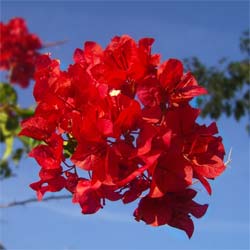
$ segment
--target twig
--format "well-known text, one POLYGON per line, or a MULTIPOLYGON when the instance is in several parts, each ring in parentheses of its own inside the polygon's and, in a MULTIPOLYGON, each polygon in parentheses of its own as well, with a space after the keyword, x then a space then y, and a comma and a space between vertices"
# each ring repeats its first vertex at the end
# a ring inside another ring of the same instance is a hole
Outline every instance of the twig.
POLYGON ((64 44, 69 40, 63 40, 61 41, 52 42, 44 43, 42 46, 42 48, 47 48, 56 46, 64 44))
MULTIPOLYGON (((37 198, 31 198, 29 199, 28 199, 20 201, 16 201, 10 202, 6 204, 0 204, 0 208, 7 208, 15 206, 25 205, 29 203, 36 202, 38 201, 37 198)), ((72 198, 72 195, 63 195, 59 196, 52 196, 43 198, 42 202, 43 201, 56 200, 72 198)))
POLYGON ((231 147, 228 155, 228 158, 226 162, 224 163, 227 167, 231 162, 232 160, 231 156, 232 158, 232 149, 231 147))
POLYGON ((4 250, 5 248, 4 247, 0 242, 0 250, 4 250))

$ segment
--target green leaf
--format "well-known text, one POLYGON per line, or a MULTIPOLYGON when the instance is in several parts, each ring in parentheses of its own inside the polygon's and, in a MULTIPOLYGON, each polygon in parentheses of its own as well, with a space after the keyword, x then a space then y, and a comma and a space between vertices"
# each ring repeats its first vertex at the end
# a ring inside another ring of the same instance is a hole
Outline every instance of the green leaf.
POLYGON ((1 128, 1 125, 0 128, 0 143, 3 143, 5 141, 5 137, 1 128))
POLYGON ((13 147, 14 137, 12 136, 10 136, 6 138, 5 141, 5 149, 4 153, 2 157, 2 161, 3 159, 4 161, 7 160, 10 155, 11 155, 13 147))
POLYGON ((1 111, 3 112, 0 112, 0 123, 4 123, 5 124, 8 118, 8 116, 5 112, 1 111))
POLYGON ((12 172, 7 161, 2 161, 4 160, 0 161, 0 176, 4 178, 10 177, 12 173, 12 172))
POLYGON ((3 104, 7 104, 16 105, 17 103, 17 94, 15 90, 10 84, 6 83, 4 83, 0 82, 0 103, 3 104))
POLYGON ((23 144, 25 148, 25 149, 28 153, 31 149, 40 144, 42 144, 42 142, 37 140, 35 140, 32 138, 31 138, 24 136, 20 136, 19 139, 23 144))
POLYGON ((19 124, 18 117, 16 116, 9 116, 6 123, 6 129, 12 131, 16 130, 19 126, 19 124))
POLYGON ((15 112, 22 118, 24 119, 27 118, 31 117, 34 113, 34 108, 24 108, 24 109, 17 106, 15 108, 15 112))
POLYGON ((12 155, 12 159, 16 165, 17 165, 22 157, 23 153, 24 153, 24 149, 23 148, 19 148, 15 150, 12 155))
POLYGON ((6 124, 8 119, 8 115, 4 112, 1 112, 0 115, 0 129, 1 141, 5 141, 5 138, 10 136, 11 135, 11 131, 10 131, 6 128, 6 124))
POLYGON ((77 142, 74 138, 70 138, 67 142, 64 143, 64 153, 67 157, 67 155, 71 156, 75 150, 76 146, 77 146, 77 142))

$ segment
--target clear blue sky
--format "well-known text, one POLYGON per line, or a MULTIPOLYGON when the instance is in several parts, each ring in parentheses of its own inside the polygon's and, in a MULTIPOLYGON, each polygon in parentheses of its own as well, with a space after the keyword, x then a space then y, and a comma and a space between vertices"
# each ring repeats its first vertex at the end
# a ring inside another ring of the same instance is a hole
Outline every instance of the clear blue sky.
MULTIPOLYGON (((71 204, 71 200, 32 204, 25 206, 0 210, 0 241, 9 249, 146 249, 249 249, 249 139, 245 130, 246 118, 237 124, 233 119, 221 118, 218 123, 220 133, 223 137, 226 150, 233 148, 233 161, 224 174, 212 183, 213 194, 210 199, 203 190, 197 200, 210 203, 207 214, 201 219, 195 220, 195 233, 190 241, 182 231, 167 227, 154 228, 134 221, 132 213, 137 203, 126 206, 116 203, 108 203, 102 211, 96 215, 86 216, 81 215, 79 206, 71 204)), ((48 42, 69 39, 65 45, 55 48, 51 48, 52 56, 60 59, 64 68, 72 62, 72 55, 75 48, 82 47, 85 40, 94 40, 105 46, 114 35, 128 34, 137 39, 148 36, 156 39, 153 51, 161 53, 164 60, 170 57, 175 57, 181 59, 186 57, 197 56, 208 65, 214 65, 220 58, 225 56, 235 60, 241 57, 238 46, 240 33, 249 26, 249 1, 243 1, 153 1, 136 2, 78 1, 1 1, 1 20, 5 22, 15 16, 23 17, 27 20, 30 30, 38 34, 44 42, 48 42)), ((34 196, 33 191, 29 189, 28 185, 37 179, 38 168, 36 163, 31 159, 24 159, 16 172, 18 177, 3 181, 0 186, 0 202, 29 198, 34 196)), ((17 87, 20 97, 20 103, 27 106, 33 103, 31 95, 32 88, 24 91, 17 87)), ((209 123, 210 119, 199 121, 209 123)))

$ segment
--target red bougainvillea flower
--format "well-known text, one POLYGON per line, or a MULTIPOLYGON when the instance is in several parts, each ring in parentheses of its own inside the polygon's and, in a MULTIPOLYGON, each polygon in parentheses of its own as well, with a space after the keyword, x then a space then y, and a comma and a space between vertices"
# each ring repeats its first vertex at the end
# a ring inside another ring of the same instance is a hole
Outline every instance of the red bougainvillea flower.
POLYGON ((72 193, 72 202, 80 204, 83 214, 92 214, 104 207, 106 200, 115 201, 120 199, 125 204, 139 200, 139 204, 134 213, 135 218, 153 226, 168 225, 184 230, 190 238, 194 229, 191 215, 198 218, 204 215, 208 205, 200 205, 193 200, 197 192, 191 189, 193 183, 199 181, 211 195, 209 181, 219 176, 226 169, 223 160, 225 154, 221 137, 215 135, 218 133, 215 122, 208 126, 197 124, 196 119, 201 111, 191 107, 189 103, 192 98, 206 93, 205 89, 199 85, 190 72, 183 73, 183 64, 177 59, 170 59, 160 65, 159 56, 151 53, 151 47, 154 40, 150 38, 141 39, 138 43, 127 35, 119 37, 114 37, 109 45, 104 49, 95 42, 86 42, 83 49, 75 49, 74 62, 66 71, 61 71, 59 61, 51 59, 48 55, 43 55, 38 58, 35 75, 34 95, 37 105, 34 116, 22 122, 21 135, 34 138, 43 142, 30 152, 30 156, 35 158, 41 168, 39 175, 41 180, 30 185, 37 193, 40 200, 46 192, 57 192, 64 188, 72 193))
POLYGON ((135 210, 134 215, 136 220, 143 220, 147 224, 154 226, 159 226, 167 224, 171 226, 179 228, 185 231, 190 239, 192 235, 194 230, 194 226, 192 221, 190 217, 190 214, 197 218, 202 217, 205 213, 209 205, 201 205, 192 200, 196 195, 196 191, 190 189, 186 189, 181 192, 170 193, 166 193, 163 197, 159 198, 151 198, 147 196, 144 197, 140 200, 138 208, 135 210))
POLYGON ((36 35, 29 33, 25 20, 21 18, 12 18, 9 22, 5 24, 0 22, 0 70, 9 70, 9 79, 12 84, 18 84, 24 88, 28 86, 30 79, 33 79, 33 76, 35 68, 35 63, 36 59, 39 54, 38 51, 42 46, 40 39, 36 35))

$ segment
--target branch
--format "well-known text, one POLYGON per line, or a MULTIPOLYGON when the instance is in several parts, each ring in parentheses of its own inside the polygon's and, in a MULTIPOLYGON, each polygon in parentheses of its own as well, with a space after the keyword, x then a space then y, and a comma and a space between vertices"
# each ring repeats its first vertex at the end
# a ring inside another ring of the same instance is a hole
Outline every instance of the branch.
MULTIPOLYGON (((16 206, 25 205, 29 203, 36 202, 38 201, 37 198, 32 198, 28 199, 20 201, 15 201, 5 204, 0 204, 0 208, 7 208, 16 206)), ((72 195, 62 195, 60 196, 55 196, 45 197, 42 201, 56 200, 72 198, 72 195)))
POLYGON ((5 249, 3 245, 2 245, 0 241, 0 250, 4 250, 5 249))
POLYGON ((232 162, 232 147, 231 147, 228 155, 228 159, 227 160, 224 164, 227 166, 232 162))
POLYGON ((47 48, 61 45, 65 44, 68 40, 63 40, 61 41, 52 42, 44 43, 42 46, 42 48, 47 48))

